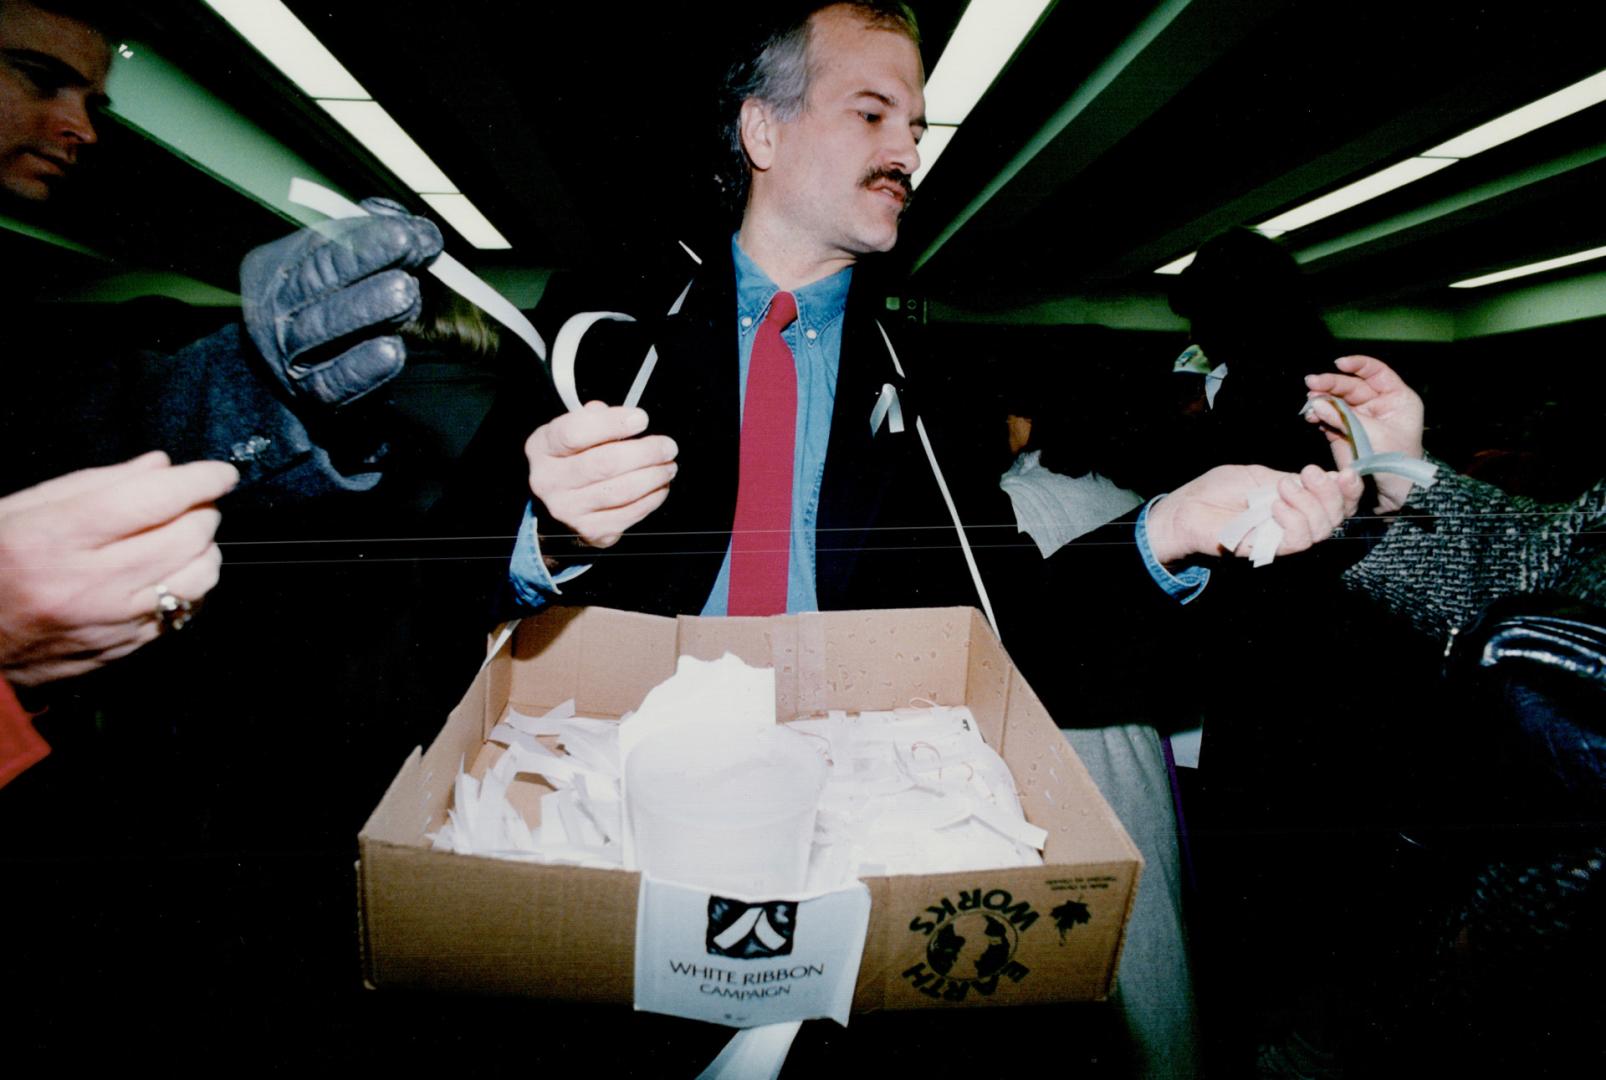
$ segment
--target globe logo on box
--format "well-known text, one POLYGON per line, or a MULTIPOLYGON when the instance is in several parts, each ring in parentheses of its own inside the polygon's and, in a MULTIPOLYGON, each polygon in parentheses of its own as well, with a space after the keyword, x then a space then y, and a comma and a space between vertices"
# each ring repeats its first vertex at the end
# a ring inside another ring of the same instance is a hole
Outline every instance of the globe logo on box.
POLYGON ((1038 921, 1039 915, 1028 900, 1018 899, 1003 888, 975 888, 958 891, 957 896, 944 896, 910 920, 909 930, 925 936, 924 959, 901 972, 905 980, 920 993, 938 1000, 962 1002, 973 992, 988 997, 999 991, 1001 978, 1017 984, 1029 974, 1029 968, 1014 958, 1022 935, 1038 921))
POLYGON ((934 971, 953 980, 984 980, 992 978, 1002 972, 1014 953, 1018 940, 1017 931, 1006 921, 986 911, 974 911, 961 914, 943 925, 930 936, 926 950, 927 962, 934 971))

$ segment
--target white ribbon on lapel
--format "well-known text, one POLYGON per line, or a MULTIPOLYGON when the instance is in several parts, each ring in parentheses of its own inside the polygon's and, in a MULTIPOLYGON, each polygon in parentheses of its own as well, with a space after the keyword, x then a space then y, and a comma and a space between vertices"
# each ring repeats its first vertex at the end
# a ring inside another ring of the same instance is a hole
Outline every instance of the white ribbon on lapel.
POLYGON ((904 424, 900 401, 896 391, 891 383, 884 383, 876 404, 872 411, 869 421, 872 436, 878 432, 883 421, 887 421, 890 433, 896 434, 904 432, 904 424))

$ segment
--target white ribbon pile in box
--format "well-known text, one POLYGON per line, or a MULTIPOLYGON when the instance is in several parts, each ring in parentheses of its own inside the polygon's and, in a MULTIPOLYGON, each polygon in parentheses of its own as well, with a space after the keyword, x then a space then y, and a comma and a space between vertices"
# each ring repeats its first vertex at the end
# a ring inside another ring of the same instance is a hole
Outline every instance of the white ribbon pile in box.
MULTIPOLYGON (((1040 864, 1046 832, 1026 821, 1006 762, 984 742, 968 708, 922 704, 887 712, 841 713, 795 721, 790 727, 817 740, 831 771, 819 808, 807 886, 810 893, 836 888, 867 875, 934 873, 1040 864)), ((577 716, 572 700, 536 718, 510 708, 489 738, 507 748, 480 780, 460 771, 446 825, 430 836, 436 850, 555 864, 636 869, 636 860, 629 850, 622 784, 624 754, 646 729, 655 732, 678 723, 737 723, 723 712, 773 722, 772 672, 748 667, 729 655, 712 663, 682 657, 678 674, 654 690, 639 710, 618 721, 577 716), (508 790, 519 774, 535 774, 555 790, 540 797, 540 824, 532 829, 508 800, 508 790)))

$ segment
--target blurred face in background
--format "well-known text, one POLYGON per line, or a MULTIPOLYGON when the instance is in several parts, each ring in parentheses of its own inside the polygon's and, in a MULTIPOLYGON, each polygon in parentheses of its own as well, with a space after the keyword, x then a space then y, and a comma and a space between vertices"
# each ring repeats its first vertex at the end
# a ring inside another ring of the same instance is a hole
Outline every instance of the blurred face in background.
POLYGON ((110 48, 99 32, 82 22, 38 8, 25 0, 0 0, 0 189, 13 196, 36 201, 48 198, 54 185, 75 166, 82 150, 97 140, 93 119, 105 102, 105 84, 110 62, 110 48))

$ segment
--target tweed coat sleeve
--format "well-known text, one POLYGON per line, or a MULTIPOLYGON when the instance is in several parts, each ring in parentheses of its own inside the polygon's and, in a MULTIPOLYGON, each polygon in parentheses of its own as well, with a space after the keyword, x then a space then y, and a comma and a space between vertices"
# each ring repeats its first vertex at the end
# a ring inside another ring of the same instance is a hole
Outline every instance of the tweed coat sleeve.
POLYGON ((1435 637, 1466 626, 1494 600, 1507 594, 1557 591, 1598 604, 1606 604, 1606 477, 1597 482, 1572 503, 1542 504, 1454 472, 1440 462, 1440 480, 1429 489, 1414 489, 1406 505, 1372 550, 1343 576, 1344 585, 1379 601, 1424 633, 1435 637))

